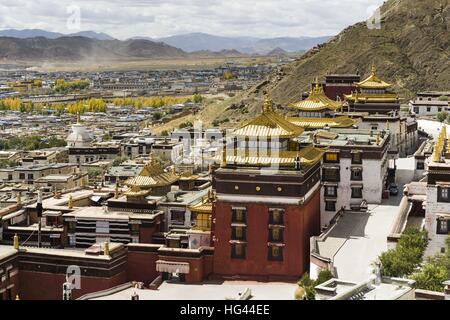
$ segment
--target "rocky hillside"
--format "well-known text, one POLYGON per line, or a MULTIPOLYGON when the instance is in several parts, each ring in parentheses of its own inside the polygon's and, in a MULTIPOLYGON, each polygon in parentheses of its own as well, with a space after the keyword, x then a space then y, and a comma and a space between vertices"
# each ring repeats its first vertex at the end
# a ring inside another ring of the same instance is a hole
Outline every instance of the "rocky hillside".
POLYGON ((330 73, 354 73, 358 71, 363 75, 370 74, 370 64, 375 63, 380 77, 393 84, 402 97, 409 98, 419 90, 450 90, 450 7, 449 0, 388 0, 381 8, 381 29, 369 29, 365 21, 347 28, 327 43, 315 47, 291 64, 286 66, 269 76, 267 80, 246 93, 241 102, 231 106, 218 119, 228 119, 232 122, 237 122, 259 110, 264 92, 269 93, 276 104, 282 105, 300 99, 302 92, 306 91, 315 77, 322 77, 330 73))

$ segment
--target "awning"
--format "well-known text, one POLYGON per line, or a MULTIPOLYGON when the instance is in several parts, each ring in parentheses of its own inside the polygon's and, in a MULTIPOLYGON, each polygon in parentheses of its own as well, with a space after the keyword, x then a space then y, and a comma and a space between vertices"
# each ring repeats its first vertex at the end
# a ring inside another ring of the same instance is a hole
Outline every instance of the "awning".
POLYGON ((158 260, 157 262, 156 260, 156 271, 159 272, 175 273, 184 274, 189 274, 190 270, 190 266, 189 263, 181 262, 166 261, 162 260, 158 260))
POLYGON ((101 199, 103 197, 99 196, 91 196, 90 199, 94 202, 98 203, 101 199))
POLYGON ((450 214, 448 213, 436 213, 437 218, 440 220, 450 220, 450 214))

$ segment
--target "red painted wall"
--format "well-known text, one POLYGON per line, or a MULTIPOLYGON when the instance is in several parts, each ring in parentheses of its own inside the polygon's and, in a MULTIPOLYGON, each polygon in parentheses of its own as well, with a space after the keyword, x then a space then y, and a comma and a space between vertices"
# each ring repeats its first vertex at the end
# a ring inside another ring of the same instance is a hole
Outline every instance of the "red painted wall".
MULTIPOLYGON (((57 274, 31 271, 20 270, 19 274, 20 282, 20 298, 24 300, 62 300, 63 288, 63 284, 65 281, 65 275, 61 274, 57 274)), ((72 291, 72 298, 76 299, 85 294, 108 289, 117 286, 126 282, 126 272, 124 271, 110 278, 88 277, 81 277, 81 289, 72 291)))
POLYGON ((127 256, 127 281, 134 281, 143 282, 147 286, 160 275, 156 270, 156 262, 158 259, 158 252, 131 251, 129 248, 127 256))
POLYGON ((224 277, 239 275, 243 278, 268 279, 296 279, 309 269, 309 237, 320 234, 320 190, 318 190, 308 202, 301 206, 285 206, 285 221, 283 261, 268 261, 268 254, 268 209, 273 206, 258 204, 233 204, 221 202, 216 203, 214 216, 216 220, 215 231, 216 239, 214 257, 214 274, 224 277), (245 260, 231 259, 231 246, 229 242, 231 237, 231 206, 247 206, 247 247, 245 260))

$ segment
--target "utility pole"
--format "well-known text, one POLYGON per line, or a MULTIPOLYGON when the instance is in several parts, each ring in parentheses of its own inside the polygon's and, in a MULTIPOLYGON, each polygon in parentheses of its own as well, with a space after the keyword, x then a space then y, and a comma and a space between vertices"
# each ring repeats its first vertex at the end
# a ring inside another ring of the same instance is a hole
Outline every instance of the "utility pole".
POLYGON ((42 219, 42 214, 43 210, 42 203, 42 191, 40 188, 38 191, 38 198, 36 207, 38 220, 38 248, 41 248, 41 237, 42 219))

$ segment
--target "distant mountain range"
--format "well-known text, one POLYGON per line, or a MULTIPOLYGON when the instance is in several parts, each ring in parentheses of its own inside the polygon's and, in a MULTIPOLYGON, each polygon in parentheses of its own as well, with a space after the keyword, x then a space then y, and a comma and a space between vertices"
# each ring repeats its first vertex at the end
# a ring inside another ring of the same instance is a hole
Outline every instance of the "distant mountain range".
POLYGON ((107 34, 90 31, 86 31, 70 34, 65 34, 37 29, 27 29, 23 30, 9 29, 0 31, 0 61, 6 62, 13 61, 56 61, 60 62, 67 61, 74 62, 88 60, 94 61, 99 60, 124 60, 128 58, 166 58, 218 56, 225 57, 235 57, 247 54, 286 55, 289 53, 305 51, 320 43, 328 41, 329 37, 310 38, 306 37, 298 38, 283 38, 263 39, 247 37, 223 37, 200 33, 194 33, 164 38, 155 39, 142 37, 136 37, 123 41, 115 39, 107 34))
POLYGON ((156 43, 151 41, 138 39, 125 41, 115 40, 100 40, 77 36, 72 36, 53 39, 41 37, 23 39, 8 37, 0 37, 0 61, 6 62, 17 61, 39 61, 70 62, 91 61, 126 60, 132 58, 144 59, 159 58, 181 58, 189 55, 182 50, 163 43, 156 43))
POLYGON ((181 49, 187 52, 193 52, 206 50, 216 52, 224 50, 236 50, 243 53, 250 54, 266 54, 274 50, 283 50, 287 52, 299 52, 308 50, 317 45, 328 41, 330 38, 329 36, 321 37, 289 37, 269 38, 265 39, 252 37, 225 37, 212 35, 204 33, 191 33, 180 35, 155 39, 143 37, 135 37, 138 38, 162 42, 181 49))
POLYGON ((9 29, 5 30, 0 30, 0 37, 10 37, 23 39, 28 38, 43 37, 49 39, 54 39, 62 37, 69 37, 80 36, 100 40, 115 40, 114 38, 104 33, 100 33, 92 31, 83 31, 75 33, 69 34, 65 34, 54 32, 52 32, 40 29, 25 29, 21 30, 13 29, 9 29))

